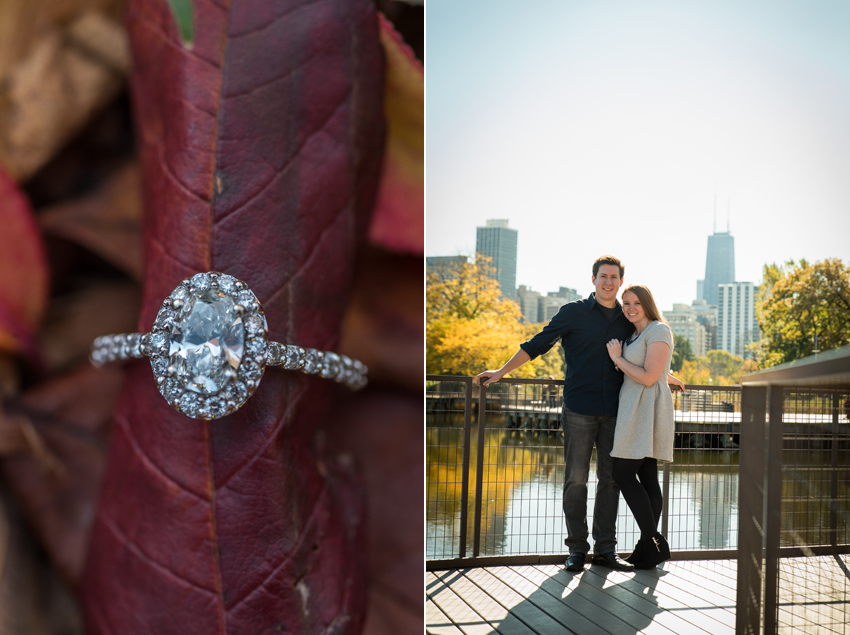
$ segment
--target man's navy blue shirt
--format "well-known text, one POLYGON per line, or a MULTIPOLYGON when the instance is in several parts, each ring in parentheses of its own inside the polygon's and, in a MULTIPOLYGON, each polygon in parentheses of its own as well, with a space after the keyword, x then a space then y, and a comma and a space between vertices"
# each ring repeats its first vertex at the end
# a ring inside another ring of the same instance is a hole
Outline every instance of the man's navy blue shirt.
POLYGON ((609 320, 595 300, 595 292, 586 299, 565 304, 541 332, 519 346, 533 359, 547 352, 560 339, 565 352, 566 370, 564 392, 564 403, 569 410, 584 415, 613 417, 617 415, 620 388, 623 382, 623 374, 617 370, 607 351, 606 343, 613 338, 624 342, 634 331, 634 327, 623 314, 620 304, 616 304, 615 318, 609 320))

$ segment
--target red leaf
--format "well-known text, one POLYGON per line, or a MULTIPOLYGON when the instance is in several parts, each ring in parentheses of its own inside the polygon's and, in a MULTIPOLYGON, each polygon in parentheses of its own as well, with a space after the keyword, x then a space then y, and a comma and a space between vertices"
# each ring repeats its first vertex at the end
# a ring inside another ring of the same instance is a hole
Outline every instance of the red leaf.
POLYGON ((43 243, 28 200, 0 166, 0 351, 25 352, 37 363, 39 358, 34 336, 46 305, 48 290, 48 268, 43 243))
MULTIPOLYGON (((165 1, 131 0, 127 19, 134 53, 133 96, 142 148, 146 269, 140 329, 148 331, 161 302, 184 276, 212 269, 227 272, 247 282, 265 307, 271 339, 326 350, 335 349, 357 249, 363 243, 377 188, 383 143, 382 64, 375 13, 370 0, 293 1, 235 0, 225 7, 209 2, 196 2, 194 48, 183 48, 165 1)), ((324 379, 276 370, 266 373, 257 392, 237 414, 214 422, 195 421, 175 412, 158 393, 148 363, 131 364, 115 418, 110 455, 84 575, 83 599, 89 633, 356 633, 362 626, 366 590, 362 495, 347 466, 325 462, 315 435, 339 388, 324 379)))
POLYGON ((395 252, 423 255, 424 249, 424 70, 412 51, 403 41, 392 25, 383 15, 379 15, 381 41, 387 62, 385 100, 388 136, 379 196, 370 232, 370 242, 395 252))

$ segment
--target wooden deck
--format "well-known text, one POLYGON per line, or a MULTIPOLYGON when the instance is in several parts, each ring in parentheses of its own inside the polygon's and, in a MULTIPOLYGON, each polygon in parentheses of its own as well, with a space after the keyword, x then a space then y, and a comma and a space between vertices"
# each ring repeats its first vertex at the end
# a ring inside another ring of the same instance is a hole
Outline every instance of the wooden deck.
MULTIPOLYGON (((572 633, 579 635, 635 635, 639 633, 658 635, 732 635, 735 630, 736 565, 734 560, 670 561, 657 570, 622 573, 598 566, 587 566, 583 572, 572 573, 557 565, 510 566, 426 572, 426 608, 427 632, 434 635, 537 634, 572 633)), ((780 564, 780 633, 832 633, 850 635, 850 574, 847 567, 850 557, 784 558, 780 564)))

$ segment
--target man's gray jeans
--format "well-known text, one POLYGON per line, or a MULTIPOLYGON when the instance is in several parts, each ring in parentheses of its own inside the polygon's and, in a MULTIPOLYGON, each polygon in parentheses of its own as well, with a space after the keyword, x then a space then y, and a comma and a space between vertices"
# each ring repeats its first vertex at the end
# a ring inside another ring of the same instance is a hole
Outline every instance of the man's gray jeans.
POLYGON ((570 552, 589 553, 587 517, 587 485, 593 446, 597 447, 597 483, 593 522, 594 554, 602 554, 616 551, 616 522, 619 497, 619 490, 612 477, 612 460, 610 454, 612 448, 616 421, 616 417, 590 416, 574 413, 564 405, 562 415, 562 425, 564 436, 565 474, 563 497, 563 507, 568 536, 564 541, 570 552))

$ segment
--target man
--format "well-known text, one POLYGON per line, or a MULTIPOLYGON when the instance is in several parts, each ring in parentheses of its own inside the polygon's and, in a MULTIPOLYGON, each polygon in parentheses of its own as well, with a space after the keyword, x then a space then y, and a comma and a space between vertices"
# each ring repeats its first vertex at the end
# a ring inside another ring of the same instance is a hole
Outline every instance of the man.
MULTIPOLYGON (((568 536, 564 541, 570 552, 565 567, 571 571, 582 571, 589 548, 587 520, 587 484, 593 445, 597 447, 597 486, 593 525, 594 555, 591 562, 622 571, 629 571, 635 568, 616 554, 616 521, 619 491, 612 477, 610 452, 612 448, 620 390, 624 378, 607 355, 606 343, 613 338, 624 342, 635 329, 624 315, 616 298, 623 281, 624 267, 614 256, 602 256, 593 263, 591 280, 596 289, 587 299, 565 304, 542 331, 520 346, 520 350, 500 369, 485 371, 476 376, 475 383, 487 386, 547 351, 560 339, 565 353, 566 369, 562 423, 564 436, 565 472, 563 507, 568 536)), ((668 376, 668 383, 684 388, 682 381, 668 376)))

